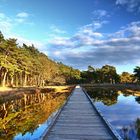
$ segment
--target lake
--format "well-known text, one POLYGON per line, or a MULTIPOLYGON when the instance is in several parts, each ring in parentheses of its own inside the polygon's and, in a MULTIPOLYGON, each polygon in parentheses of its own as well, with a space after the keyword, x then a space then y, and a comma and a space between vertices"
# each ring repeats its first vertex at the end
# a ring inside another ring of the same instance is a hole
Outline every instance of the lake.
POLYGON ((53 89, 43 89, 42 92, 37 92, 33 93, 27 92, 29 93, 19 93, 15 95, 17 96, 12 96, 12 94, 8 95, 8 97, 4 97, 0 96, 0 140, 22 140, 20 139, 26 140, 24 139, 32 140, 39 139, 47 129, 59 108, 61 107, 69 95, 73 87, 67 87, 65 86, 60 88, 60 87, 53 89))
POLYGON ((113 89, 107 88, 109 89, 101 88, 92 88, 86 87, 86 89, 88 93, 94 102, 96 107, 99 109, 108 122, 112 123, 111 124, 117 131, 124 140, 136 140, 140 139, 140 94, 138 91, 134 91, 126 89, 121 90, 119 89, 113 89))
MULTIPOLYGON (((45 91, 41 92, 24 94, 24 93, 16 97, 12 98, 5 99, 0 97, 0 140, 9 140, 14 139, 12 140, 27 139, 32 140, 39 139, 42 135, 47 129, 57 111, 63 104, 70 92, 67 87, 62 89, 63 92, 53 90, 49 93, 45 91)), ((104 116, 112 125, 116 129, 120 135, 124 140, 136 140, 140 139, 140 94, 138 91, 134 91, 126 89, 120 89, 92 88, 87 87, 86 89, 88 93, 93 100, 97 108, 101 111, 104 116)))

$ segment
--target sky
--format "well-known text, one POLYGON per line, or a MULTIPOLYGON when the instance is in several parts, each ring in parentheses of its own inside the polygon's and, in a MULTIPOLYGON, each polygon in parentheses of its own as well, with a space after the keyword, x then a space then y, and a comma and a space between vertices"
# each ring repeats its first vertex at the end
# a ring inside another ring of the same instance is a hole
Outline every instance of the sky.
POLYGON ((29 0, 0 0, 0 29, 6 38, 17 38, 20 46, 22 43, 26 43, 28 45, 34 44, 36 48, 43 52, 47 55, 52 59, 56 61, 60 61, 75 68, 82 70, 86 70, 89 64, 96 68, 99 68, 106 64, 116 66, 118 74, 124 71, 132 73, 135 67, 140 65, 140 0, 29 0))

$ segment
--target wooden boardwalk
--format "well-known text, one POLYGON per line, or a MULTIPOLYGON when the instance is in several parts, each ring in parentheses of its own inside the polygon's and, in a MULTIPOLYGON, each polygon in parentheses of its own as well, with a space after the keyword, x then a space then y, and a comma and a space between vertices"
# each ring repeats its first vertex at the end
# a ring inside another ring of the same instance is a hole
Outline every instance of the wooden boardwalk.
POLYGON ((67 103, 62 110, 55 122, 47 133, 44 137, 43 139, 46 140, 113 140, 117 139, 113 134, 109 128, 105 123, 101 117, 97 112, 90 102, 90 101, 81 88, 77 86, 74 90, 73 93, 67 103))

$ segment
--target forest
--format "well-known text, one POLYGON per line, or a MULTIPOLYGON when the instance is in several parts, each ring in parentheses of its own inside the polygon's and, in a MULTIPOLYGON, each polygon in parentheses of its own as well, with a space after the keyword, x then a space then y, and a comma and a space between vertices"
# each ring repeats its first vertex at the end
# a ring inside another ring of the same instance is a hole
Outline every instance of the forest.
POLYGON ((78 70, 66 65, 61 62, 56 62, 52 60, 46 55, 38 50, 34 45, 29 46, 29 45, 24 44, 21 46, 17 43, 17 39, 12 38, 6 39, 4 37, 2 33, 0 31, 0 85, 4 87, 5 86, 12 87, 35 86, 58 85, 72 84, 85 83, 109 83, 113 84, 118 83, 138 83, 140 80, 140 67, 137 66, 134 70, 134 74, 131 74, 127 72, 123 72, 122 74, 117 74, 116 69, 114 66, 106 65, 102 66, 102 68, 95 68, 89 65, 87 71, 82 71, 78 70))
POLYGON ((34 46, 35 45, 27 46, 28 45, 24 44, 21 46, 18 45, 17 41, 18 40, 13 38, 5 39, 2 33, 0 33, 0 85, 3 86, 11 86, 9 87, 18 86, 44 86, 49 84, 58 85, 69 84, 77 82, 80 78, 80 71, 71 67, 67 66, 60 62, 56 62, 48 58, 45 54, 38 51, 34 46))
POLYGON ((127 72, 122 72, 122 74, 118 74, 116 68, 113 66, 109 65, 105 65, 100 68, 95 68, 91 66, 88 66, 88 67, 87 71, 82 71, 81 74, 81 83, 108 83, 112 84, 123 83, 139 83, 140 79, 140 67, 136 67, 134 70, 134 74, 131 74, 127 72))

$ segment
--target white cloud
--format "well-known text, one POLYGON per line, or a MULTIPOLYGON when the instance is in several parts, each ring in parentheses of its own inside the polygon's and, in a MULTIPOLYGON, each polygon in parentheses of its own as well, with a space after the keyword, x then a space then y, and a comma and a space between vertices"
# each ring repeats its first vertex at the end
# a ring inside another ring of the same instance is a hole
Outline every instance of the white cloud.
POLYGON ((13 25, 12 24, 12 20, 7 16, 3 13, 0 13, 0 30, 2 33, 7 35, 11 30, 13 25))
POLYGON ((66 37, 62 37, 54 35, 53 38, 53 40, 50 40, 48 43, 53 46, 59 46, 74 47, 74 48, 80 45, 82 46, 85 45, 91 45, 93 41, 97 42, 96 39, 101 39, 105 36, 103 34, 96 31, 98 29, 102 27, 102 25, 107 23, 106 21, 102 21, 100 22, 96 21, 92 23, 81 27, 82 28, 79 28, 78 32, 70 38, 66 37))
POLYGON ((125 6, 127 7, 127 11, 131 12, 135 11, 139 12, 140 2, 140 0, 116 0, 116 5, 120 5, 125 6))
POLYGON ((78 31, 77 35, 85 35, 88 36, 86 35, 91 36, 97 38, 99 38, 103 37, 103 34, 95 31, 91 28, 87 27, 88 28, 81 28, 79 32, 78 31))
POLYGON ((50 47, 47 48, 50 56, 59 61, 62 61, 67 64, 74 66, 78 68, 83 68, 89 65, 93 65, 97 66, 98 64, 102 65, 107 63, 108 64, 116 65, 137 64, 140 62, 139 54, 140 50, 140 21, 136 21, 138 22, 133 22, 128 25, 127 26, 122 28, 118 31, 109 35, 108 34, 104 34, 93 30, 92 25, 93 24, 86 25, 80 28, 78 32, 76 34, 69 38, 65 38, 61 37, 62 38, 56 38, 58 39, 51 42, 49 43, 50 47))
POLYGON ((18 18, 14 20, 19 23, 23 23, 27 20, 23 18, 18 18))
POLYGON ((19 26, 21 26, 25 20, 23 19, 25 18, 26 20, 27 15, 24 13, 22 13, 18 14, 13 17, 10 17, 3 13, 0 13, 0 30, 3 34, 6 39, 9 38, 16 38, 18 43, 20 44, 18 45, 22 45, 24 43, 28 45, 30 45, 34 44, 37 48, 41 50, 44 49, 45 45, 46 47, 45 43, 42 43, 38 41, 33 40, 29 40, 20 36, 13 32, 13 30, 15 30, 17 26, 21 25, 19 26), (17 16, 18 15, 18 17, 23 17, 23 18, 17 18, 17 16))
POLYGON ((54 39, 49 41, 49 45, 50 44, 54 46, 68 46, 72 47, 74 45, 74 41, 73 43, 69 38, 63 37, 55 37, 54 39))
POLYGON ((51 29, 52 33, 57 34, 65 34, 67 32, 59 28, 55 25, 53 25, 49 28, 51 29))
POLYGON ((27 20, 29 16, 30 15, 26 12, 21 12, 17 14, 15 20, 17 23, 26 23, 27 20))
POLYGON ((86 28, 83 32, 83 33, 93 37, 97 37, 98 38, 103 37, 103 34, 98 32, 95 32, 91 30, 87 29, 86 31, 86 28))
POLYGON ((7 39, 8 37, 13 35, 13 36, 16 34, 12 31, 15 30, 17 26, 22 26, 20 25, 25 24, 32 25, 33 23, 29 21, 27 21, 27 13, 26 13, 22 12, 24 13, 19 13, 16 15, 12 17, 10 17, 4 13, 0 13, 0 30, 4 35, 7 39))
POLYGON ((91 30, 96 31, 98 29, 102 28, 103 25, 108 23, 109 22, 105 20, 101 21, 97 20, 98 21, 94 21, 90 24, 88 24, 86 25, 81 27, 79 30, 91 30))
POLYGON ((95 19, 99 19, 105 17, 109 16, 108 15, 107 11, 105 10, 96 10, 92 12, 93 16, 95 19))
POLYGON ((6 18, 5 14, 4 13, 0 13, 0 19, 2 19, 6 18))
MULTIPOLYGON (((30 46, 33 44, 37 49, 39 49, 40 51, 43 51, 44 49, 46 49, 46 44, 42 42, 39 41, 36 41, 36 40, 25 39, 27 38, 21 37, 21 36, 16 36, 16 35, 14 36, 12 35, 11 37, 13 38, 16 38, 17 39, 17 43, 21 46, 23 45, 23 43, 30 46)), ((9 37, 10 37, 10 36, 9 37)))
POLYGON ((29 17, 29 14, 25 12, 21 12, 16 15, 18 18, 25 18, 29 17))
POLYGON ((116 4, 124 4, 128 3, 128 0, 116 0, 116 4))

